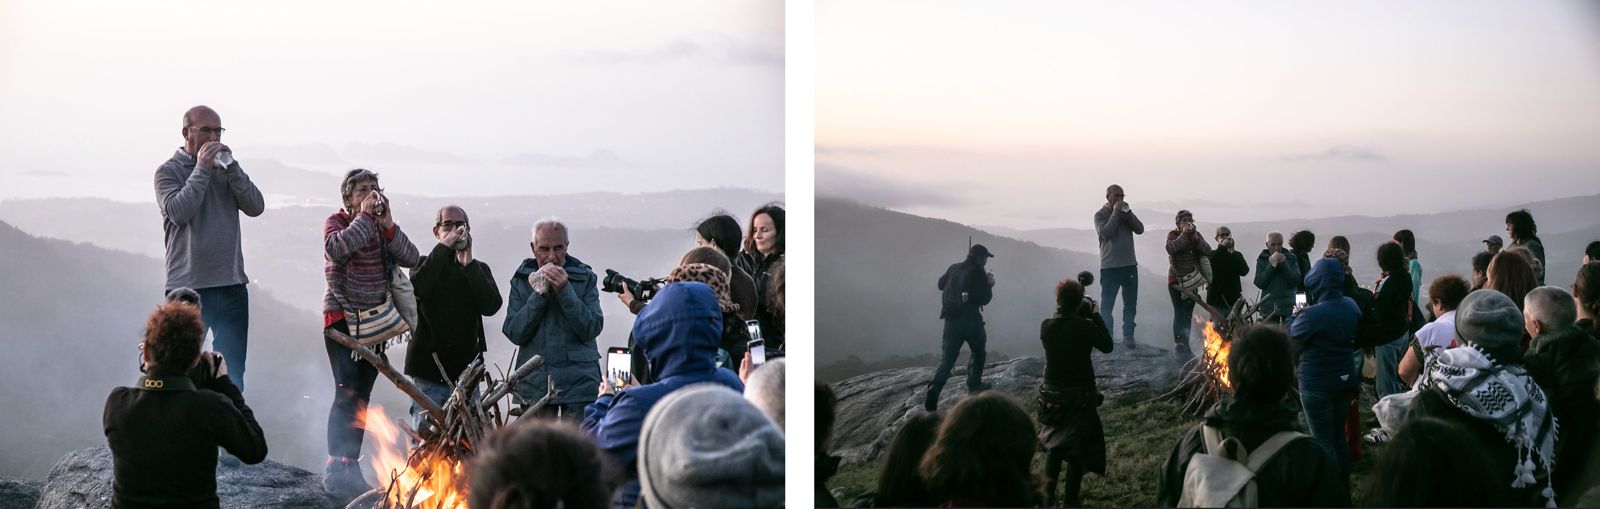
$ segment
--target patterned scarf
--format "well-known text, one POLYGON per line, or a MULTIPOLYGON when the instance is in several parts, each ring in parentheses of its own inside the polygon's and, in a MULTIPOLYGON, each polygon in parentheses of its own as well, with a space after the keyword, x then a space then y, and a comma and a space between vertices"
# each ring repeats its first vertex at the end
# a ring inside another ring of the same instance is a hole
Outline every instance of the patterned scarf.
POLYGON ((708 285, 714 292, 722 312, 727 313, 738 313, 738 304, 731 303, 729 277, 727 273, 711 265, 702 263, 693 263, 677 266, 666 279, 668 284, 680 282, 698 282, 708 285))
MULTIPOLYGON (((1440 392, 1456 407, 1474 417, 1488 422, 1505 434, 1504 439, 1517 447, 1519 461, 1511 487, 1521 488, 1534 483, 1535 459, 1545 467, 1547 473, 1553 470, 1553 452, 1559 426, 1550 413, 1545 394, 1521 366, 1500 364, 1470 343, 1465 346, 1442 351, 1430 361, 1419 387, 1430 387, 1440 392)), ((1547 479, 1547 486, 1541 493, 1547 500, 1547 507, 1555 507, 1555 494, 1547 479)))

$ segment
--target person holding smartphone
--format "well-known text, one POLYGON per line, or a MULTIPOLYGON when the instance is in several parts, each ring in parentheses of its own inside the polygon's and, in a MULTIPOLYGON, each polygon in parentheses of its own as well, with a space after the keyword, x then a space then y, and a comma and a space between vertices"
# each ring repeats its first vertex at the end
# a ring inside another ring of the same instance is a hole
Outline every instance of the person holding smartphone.
MULTIPOLYGON (((503 301, 489 265, 473 257, 473 241, 469 219, 465 210, 455 205, 447 205, 438 210, 432 231, 438 242, 428 254, 420 258, 418 266, 411 276, 418 304, 418 323, 408 347, 403 371, 436 403, 444 403, 451 393, 451 386, 471 362, 487 349, 483 319, 500 311, 503 301), (434 362, 435 355, 444 372, 434 362)), ((414 403, 410 409, 413 416, 421 416, 421 408, 414 403)))

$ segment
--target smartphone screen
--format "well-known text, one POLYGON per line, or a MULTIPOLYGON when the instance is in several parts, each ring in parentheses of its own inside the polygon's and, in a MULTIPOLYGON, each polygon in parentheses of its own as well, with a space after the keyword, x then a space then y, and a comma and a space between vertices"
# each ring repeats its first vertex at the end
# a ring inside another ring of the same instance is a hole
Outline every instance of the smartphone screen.
POLYGON ((631 370, 632 359, 630 350, 625 347, 610 347, 607 351, 606 381, 613 387, 620 387, 632 381, 631 370))
POLYGON ((1307 295, 1304 293, 1296 293, 1295 300, 1296 306, 1305 306, 1307 302, 1307 295))
POLYGON ((763 364, 766 359, 764 344, 764 340, 760 339, 756 339, 748 342, 748 352, 747 354, 750 358, 752 366, 758 366, 763 364))

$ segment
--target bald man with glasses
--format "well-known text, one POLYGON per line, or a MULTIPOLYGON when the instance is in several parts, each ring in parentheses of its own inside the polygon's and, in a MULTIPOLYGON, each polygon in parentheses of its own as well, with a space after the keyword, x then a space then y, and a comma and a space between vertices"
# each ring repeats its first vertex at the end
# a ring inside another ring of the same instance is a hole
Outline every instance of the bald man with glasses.
POLYGON ((203 301, 202 320, 213 336, 213 350, 223 354, 233 383, 243 391, 248 338, 248 297, 242 252, 239 214, 258 217, 265 209, 263 195, 220 140, 224 130, 219 115, 207 106, 195 106, 183 114, 181 134, 185 144, 156 170, 154 177, 157 204, 163 219, 167 279, 163 293, 183 286, 195 289, 203 301))

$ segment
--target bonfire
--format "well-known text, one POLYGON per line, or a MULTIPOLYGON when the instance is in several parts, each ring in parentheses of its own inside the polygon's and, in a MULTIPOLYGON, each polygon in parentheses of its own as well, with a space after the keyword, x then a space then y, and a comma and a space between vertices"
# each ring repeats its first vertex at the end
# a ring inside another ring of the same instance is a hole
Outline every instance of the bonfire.
POLYGON ((1195 298, 1196 304, 1208 312, 1212 319, 1205 321, 1203 332, 1203 351, 1183 364, 1179 380, 1171 390, 1157 398, 1169 398, 1179 402, 1184 412, 1191 415, 1201 415, 1225 395, 1232 392, 1228 374, 1228 358, 1233 333, 1256 322, 1259 303, 1252 303, 1242 299, 1233 306, 1226 318, 1199 298, 1195 298))
MULTIPOLYGON (((423 409, 427 417, 421 430, 412 430, 404 420, 391 420, 380 407, 371 406, 363 417, 368 433, 374 436, 377 453, 372 464, 380 486, 348 503, 347 509, 447 509, 467 507, 468 481, 466 465, 475 453, 477 444, 489 433, 520 418, 534 414, 556 395, 553 382, 545 395, 517 416, 500 404, 520 380, 543 364, 543 358, 536 355, 509 374, 502 372, 498 380, 479 356, 470 364, 452 386, 452 394, 443 405, 434 403, 408 378, 397 371, 384 359, 338 331, 328 330, 326 336, 351 349, 376 368, 423 409)), ((434 359, 442 374, 444 370, 436 355, 434 359)))

